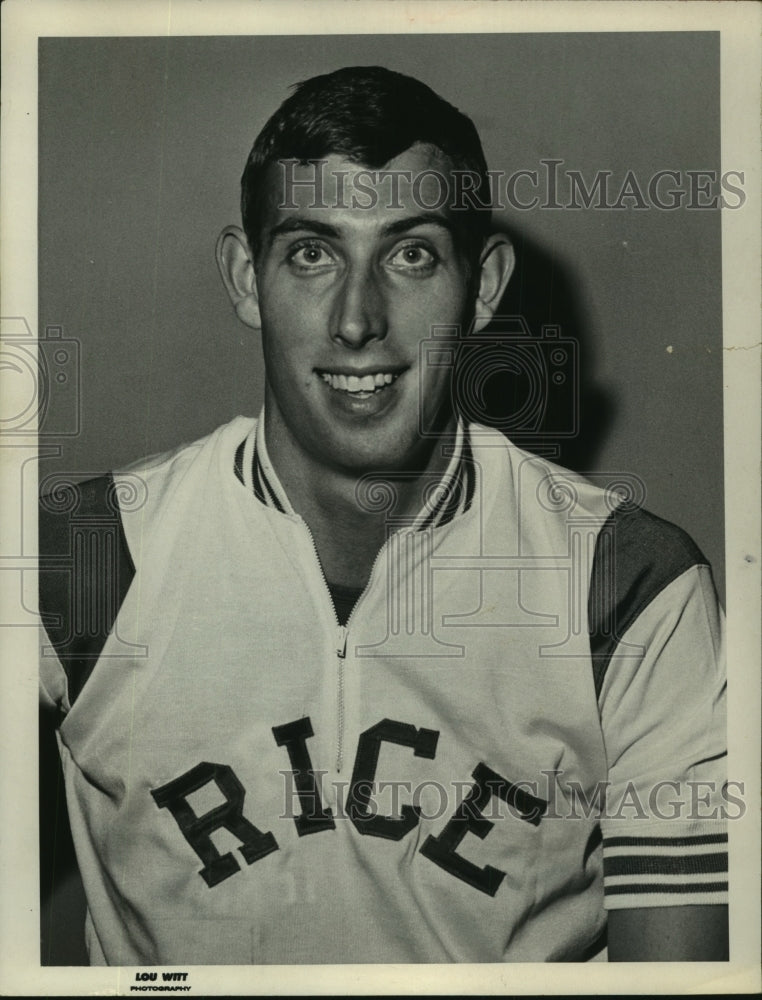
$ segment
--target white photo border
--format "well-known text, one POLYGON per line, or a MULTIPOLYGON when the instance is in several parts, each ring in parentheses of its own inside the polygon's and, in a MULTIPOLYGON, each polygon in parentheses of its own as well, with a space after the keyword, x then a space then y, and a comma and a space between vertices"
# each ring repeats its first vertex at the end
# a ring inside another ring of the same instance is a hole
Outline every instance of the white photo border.
MULTIPOLYGON (((722 164, 745 170, 745 210, 722 213, 723 274, 725 473, 728 647, 732 681, 729 696, 730 763, 733 778, 745 782, 746 817, 730 825, 730 963, 499 965, 190 967, 190 995, 434 994, 707 993, 753 992, 760 987, 759 857, 760 603, 759 443, 760 439, 760 159, 758 140, 761 8, 755 3, 526 2, 329 0, 318 5, 292 0, 263 0, 259 2, 170 0, 9 0, 3 5, 2 234, 2 315, 25 316, 34 332, 37 328, 37 40, 43 36, 533 32, 713 30, 721 35, 722 164)), ((37 631, 13 627, 0 637, 3 652, 2 745, 2 875, 0 992, 25 995, 128 994, 134 968, 53 968, 40 966, 37 818, 37 716, 37 631)), ((3 441, 0 486, 6 524, 21 524, 19 469, 34 454, 34 441, 3 441)), ((19 569, 9 560, 0 565, 0 601, 18 603, 19 569)), ((24 571, 24 589, 36 593, 35 573, 24 571)))

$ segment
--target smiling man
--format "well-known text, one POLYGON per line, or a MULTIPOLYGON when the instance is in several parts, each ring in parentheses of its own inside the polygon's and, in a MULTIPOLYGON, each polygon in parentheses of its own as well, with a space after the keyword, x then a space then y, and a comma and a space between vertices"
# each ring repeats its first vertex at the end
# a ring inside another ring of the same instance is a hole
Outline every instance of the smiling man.
POLYGON ((397 516, 417 515, 421 507, 420 484, 442 476, 449 460, 442 444, 454 439, 456 424, 449 367, 427 364, 420 346, 427 341, 433 323, 458 329, 480 329, 490 320, 510 275, 514 257, 505 236, 490 233, 478 247, 450 207, 424 208, 441 200, 438 178, 448 178, 454 165, 436 146, 417 141, 374 172, 338 154, 300 166, 270 162, 256 184, 263 203, 248 215, 247 233, 233 226, 222 233, 218 248, 220 271, 241 320, 261 333, 267 375, 263 437, 276 474, 294 508, 304 516, 316 540, 321 563, 329 579, 363 588, 385 536, 386 519, 358 506, 356 491, 359 476, 415 472, 415 476, 396 479, 397 516), (440 437, 421 436, 421 426, 439 429, 440 437))
POLYGON ((460 418, 451 364, 465 335, 478 333, 494 316, 514 265, 510 243, 490 227, 486 163, 472 122, 418 81, 378 68, 350 68, 302 83, 269 121, 253 147, 242 178, 243 228, 226 227, 216 249, 222 278, 241 322, 261 335, 266 373, 265 405, 257 420, 239 417, 203 440, 78 488, 79 549, 61 506, 43 502, 41 605, 58 658, 43 657, 43 698, 55 706, 72 826, 88 902, 87 936, 91 962, 106 964, 575 961, 599 953, 607 930, 610 959, 720 959, 726 956, 727 857, 722 620, 706 560, 683 532, 510 443, 501 434, 460 418), (93 538, 109 556, 100 576, 82 553, 93 538), (54 571, 65 553, 74 553, 76 575, 54 571))

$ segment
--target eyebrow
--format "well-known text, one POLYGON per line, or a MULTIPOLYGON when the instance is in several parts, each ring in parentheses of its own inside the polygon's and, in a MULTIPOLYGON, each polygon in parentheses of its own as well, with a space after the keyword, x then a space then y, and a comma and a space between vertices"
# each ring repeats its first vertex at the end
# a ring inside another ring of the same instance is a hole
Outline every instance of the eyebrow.
MULTIPOLYGON (((268 233, 268 245, 272 245, 277 236, 298 232, 309 232, 320 236, 337 238, 341 237, 341 231, 336 227, 309 217, 294 215, 283 220, 271 228, 268 233)), ((382 227, 381 236, 395 236, 428 225, 433 225, 446 231, 449 235, 454 236, 454 227, 447 219, 434 213, 423 213, 401 219, 382 227)))

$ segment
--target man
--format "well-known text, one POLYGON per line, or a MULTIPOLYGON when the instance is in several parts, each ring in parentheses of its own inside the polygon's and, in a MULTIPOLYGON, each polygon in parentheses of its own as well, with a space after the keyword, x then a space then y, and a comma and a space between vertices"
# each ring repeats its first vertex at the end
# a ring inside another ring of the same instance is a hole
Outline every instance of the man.
POLYGON ((722 619, 706 561, 684 533, 511 444, 497 432, 458 418, 451 368, 463 338, 478 335, 496 313, 514 264, 510 243, 490 228, 485 159, 472 122, 415 80, 379 68, 349 68, 302 83, 262 130, 241 179, 243 226, 223 230, 217 256, 223 280, 241 322, 261 334, 266 374, 265 408, 257 421, 238 418, 203 440, 75 489, 68 504, 43 501, 41 607, 57 657, 43 657, 43 697, 60 712, 59 736, 72 828, 88 901, 87 946, 95 964, 570 961, 599 951, 607 924, 609 959, 720 959, 726 956, 727 837, 724 824, 722 619))

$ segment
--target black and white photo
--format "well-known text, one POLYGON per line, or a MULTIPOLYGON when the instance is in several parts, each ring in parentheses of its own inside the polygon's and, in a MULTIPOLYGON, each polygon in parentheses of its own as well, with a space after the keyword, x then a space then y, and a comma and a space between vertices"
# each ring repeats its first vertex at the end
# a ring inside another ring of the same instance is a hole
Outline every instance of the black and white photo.
MULTIPOLYGON (((759 197, 755 160, 729 156, 727 36, 696 19, 681 30, 517 30, 500 3, 504 26, 466 24, 464 5, 414 5, 452 13, 459 30, 386 28, 286 34, 267 3, 267 29, 236 32, 42 33, 37 41, 36 310, 3 309, 3 356, 17 386, 2 442, 19 465, 23 513, 13 552, 21 586, 4 619, 38 653, 40 696, 36 775, 39 970, 121 968, 120 992, 193 991, 237 966, 233 992, 252 988, 245 967, 342 973, 405 966, 419 977, 445 966, 580 965, 612 985, 630 961, 643 977, 685 962, 720 978, 749 945, 735 944, 734 887, 753 873, 732 843, 750 845, 756 790, 738 744, 753 627, 737 610, 754 607, 759 543, 742 502, 759 488, 728 472, 744 470, 730 376, 740 381, 730 251, 759 197)), ((745 424, 754 446, 758 413, 745 424)))

